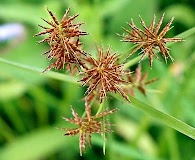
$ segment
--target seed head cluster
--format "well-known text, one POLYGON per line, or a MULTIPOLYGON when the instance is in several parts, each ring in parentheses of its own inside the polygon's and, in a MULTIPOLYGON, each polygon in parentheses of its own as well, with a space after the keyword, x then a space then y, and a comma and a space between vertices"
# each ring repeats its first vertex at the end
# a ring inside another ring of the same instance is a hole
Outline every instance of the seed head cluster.
MULTIPOLYGON (((83 23, 76 23, 72 22, 78 17, 79 14, 69 17, 70 8, 67 9, 61 21, 58 21, 52 12, 47 8, 46 8, 51 18, 51 21, 43 19, 43 21, 47 23, 48 27, 38 25, 44 30, 36 34, 35 36, 45 35, 46 37, 37 43, 41 43, 45 42, 49 44, 50 49, 42 54, 46 54, 48 59, 53 62, 42 72, 50 71, 53 67, 57 70, 65 69, 72 71, 72 75, 78 74, 82 86, 87 86, 84 99, 85 101, 85 113, 81 118, 71 106, 73 118, 67 118, 63 117, 64 120, 78 127, 72 129, 66 128, 58 128, 66 131, 65 136, 72 136, 79 135, 79 142, 80 154, 82 157, 82 152, 86 150, 86 146, 87 140, 91 147, 91 137, 93 133, 98 133, 102 135, 106 133, 112 132, 111 127, 111 123, 104 118, 106 116, 119 110, 117 109, 105 110, 103 106, 104 99, 106 99, 109 93, 119 93, 127 102, 131 102, 128 95, 134 95, 134 88, 138 88, 145 96, 146 92, 145 86, 157 80, 157 79, 146 81, 147 73, 141 74, 141 65, 138 65, 134 75, 129 70, 124 68, 124 64, 119 62, 120 56, 113 52, 109 46, 105 51, 102 45, 100 47, 96 46, 97 50, 97 58, 95 58, 82 49, 82 43, 79 38, 88 34, 88 33, 79 29, 83 23), (99 108, 96 115, 92 116, 91 113, 91 109, 94 101, 98 102, 99 108)), ((151 25, 147 27, 143 19, 139 16, 141 24, 144 29, 140 29, 134 24, 133 20, 128 24, 132 30, 130 31, 124 28, 123 28, 128 35, 120 35, 123 39, 124 42, 130 42, 136 45, 135 49, 124 59, 126 60, 137 51, 141 50, 142 55, 141 60, 148 55, 150 66, 152 68, 153 57, 159 59, 155 50, 159 51, 167 63, 167 56, 173 61, 173 59, 166 45, 167 42, 177 42, 183 40, 180 38, 165 38, 166 33, 172 28, 171 25, 174 18, 171 19, 164 28, 160 31, 161 26, 164 18, 164 13, 156 25, 156 17, 154 16, 151 25)))

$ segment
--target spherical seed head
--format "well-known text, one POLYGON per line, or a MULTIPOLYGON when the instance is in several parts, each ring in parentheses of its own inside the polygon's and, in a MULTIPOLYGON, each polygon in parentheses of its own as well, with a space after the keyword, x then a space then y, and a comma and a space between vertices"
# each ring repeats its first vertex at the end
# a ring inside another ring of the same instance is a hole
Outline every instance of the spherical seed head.
POLYGON ((78 134, 79 134, 79 144, 80 154, 82 157, 82 152, 86 150, 86 139, 88 139, 88 142, 91 147, 91 136, 93 133, 97 133, 102 134, 106 132, 112 132, 112 130, 110 128, 111 124, 105 120, 101 119, 101 118, 105 116, 113 113, 119 110, 117 109, 107 110, 100 113, 94 116, 86 117, 79 117, 75 110, 72 108, 71 107, 72 113, 74 118, 62 118, 66 121, 69 122, 78 126, 78 128, 69 129, 65 128, 57 128, 63 130, 64 130, 67 132, 63 135, 66 136, 74 136, 78 134))
POLYGON ((117 64, 118 57, 115 53, 111 53, 110 46, 106 51, 106 53, 104 53, 103 49, 102 45, 100 48, 97 48, 98 57, 97 60, 90 56, 87 60, 91 67, 81 74, 85 76, 79 81, 83 82, 83 86, 88 84, 89 86, 86 92, 86 97, 90 96, 94 94, 98 97, 100 103, 102 103, 103 99, 107 97, 107 93, 110 92, 119 93, 128 101, 130 101, 127 95, 124 93, 122 85, 127 82, 123 79, 123 77, 126 73, 123 69, 123 65, 121 64, 117 64))
POLYGON ((152 67, 153 57, 159 59, 157 55, 154 51, 155 49, 159 50, 163 57, 166 63, 167 63, 167 55, 173 62, 173 59, 169 52, 169 48, 166 47, 166 42, 175 42, 182 41, 182 38, 166 38, 164 37, 168 31, 172 28, 171 25, 174 19, 173 16, 164 28, 160 31, 161 26, 164 18, 164 13, 157 24, 155 24, 156 16, 154 15, 152 22, 149 27, 146 26, 144 20, 139 15, 141 25, 142 25, 144 29, 143 30, 137 27, 136 26, 132 20, 128 25, 131 27, 132 31, 128 31, 127 29, 123 29, 127 32, 127 35, 120 35, 123 39, 124 42, 130 42, 136 44, 137 46, 128 56, 126 59, 130 56, 136 52, 141 48, 143 53, 140 62, 147 54, 148 56, 151 69, 152 67))
POLYGON ((44 34, 48 35, 47 37, 40 41, 39 42, 39 43, 46 42, 50 45, 50 49, 43 54, 45 54, 49 55, 46 57, 50 60, 53 60, 54 62, 46 68, 43 72, 45 72, 53 68, 56 68, 57 70, 64 69, 66 64, 73 65, 74 65, 85 67, 84 63, 82 63, 82 56, 86 56, 86 52, 81 49, 82 44, 79 37, 86 35, 88 33, 80 30, 79 31, 79 27, 84 23, 73 23, 73 20, 79 15, 75 15, 71 17, 68 17, 69 12, 70 8, 67 9, 61 21, 58 21, 57 19, 51 11, 47 8, 47 12, 48 12, 52 19, 52 21, 48 21, 42 18, 50 27, 46 27, 39 25, 40 27, 44 29, 44 31, 38 33, 34 36, 46 35, 44 34))

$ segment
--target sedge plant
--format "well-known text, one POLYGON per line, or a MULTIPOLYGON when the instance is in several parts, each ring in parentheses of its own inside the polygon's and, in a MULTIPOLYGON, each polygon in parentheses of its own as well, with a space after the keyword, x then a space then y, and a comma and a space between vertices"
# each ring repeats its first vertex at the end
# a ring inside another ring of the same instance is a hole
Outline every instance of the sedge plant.
MULTIPOLYGON (((50 27, 46 27, 39 25, 43 30, 34 36, 47 35, 43 40, 39 41, 39 43, 46 42, 51 48, 43 54, 46 54, 48 59, 53 62, 42 72, 44 73, 54 68, 57 70, 67 70, 72 75, 79 78, 77 79, 81 86, 87 86, 87 89, 83 97, 85 103, 83 116, 79 116, 74 108, 71 107, 73 118, 69 118, 63 117, 64 120, 77 126, 76 128, 71 128, 61 127, 57 128, 65 131, 64 136, 72 136, 79 135, 79 141, 80 155, 82 156, 83 151, 86 151, 86 147, 87 141, 91 147, 91 138, 94 133, 98 133, 103 136, 103 141, 105 141, 105 133, 113 132, 111 128, 114 125, 105 119, 105 116, 115 113, 118 109, 117 108, 107 109, 103 108, 104 102, 108 96, 112 96, 118 94, 120 94, 123 99, 129 103, 135 103, 135 106, 140 107, 147 112, 148 106, 144 106, 135 99, 134 89, 137 88, 143 95, 147 95, 145 88, 145 86, 157 80, 157 78, 147 80, 147 73, 142 73, 141 68, 141 62, 143 58, 148 57, 150 67, 152 70, 153 58, 160 60, 159 56, 162 56, 166 63, 169 58, 173 63, 173 58, 167 44, 169 42, 180 42, 184 40, 178 37, 170 38, 165 38, 166 33, 172 28, 171 24, 175 18, 171 18, 164 28, 161 27, 165 14, 156 22, 156 17, 154 14, 151 24, 147 26, 141 16, 139 17, 142 28, 138 28, 132 18, 130 23, 128 23, 129 29, 123 28, 125 32, 123 35, 117 35, 122 38, 121 42, 132 43, 135 45, 134 49, 127 54, 116 54, 116 52, 112 50, 110 46, 105 49, 103 45, 96 45, 97 58, 93 57, 89 52, 83 50, 83 45, 79 37, 88 36, 88 32, 80 30, 80 26, 84 24, 83 22, 79 23, 75 23, 74 21, 79 15, 69 16, 70 7, 67 9, 61 21, 58 21, 54 14, 47 8, 47 11, 51 17, 52 21, 50 21, 43 19, 50 27), (128 64, 131 59, 131 55, 136 54, 138 51, 141 56, 139 62, 140 62, 135 72, 130 70, 128 64), (94 116, 91 113, 91 109, 95 102, 99 104, 99 108, 94 116)), ((156 117, 160 115, 160 118, 170 118, 155 112, 156 117)), ((176 124, 178 122, 174 118, 171 121, 176 124)), ((175 124, 170 123, 171 127, 175 124)), ((194 132, 192 136, 194 139, 194 132)), ((105 152, 105 145, 104 147, 104 154, 105 152)))
MULTIPOLYGON (((164 36, 172 27, 173 17, 163 28, 162 25, 165 14, 164 13, 157 22, 155 14, 153 17, 150 25, 146 25, 141 16, 139 17, 142 28, 138 28, 132 18, 130 23, 128 23, 129 28, 123 26, 124 34, 118 35, 121 39, 121 43, 132 43, 135 47, 130 48, 128 53, 117 53, 117 51, 113 51, 109 45, 106 49, 102 43, 99 47, 96 43, 96 57, 93 57, 90 52, 83 50, 83 44, 80 37, 85 38, 89 33, 80 29, 84 22, 76 23, 75 20, 79 15, 69 16, 70 8, 69 6, 60 22, 55 16, 47 7, 46 9, 51 18, 51 21, 41 18, 47 25, 47 27, 40 25, 39 26, 44 30, 34 35, 37 36, 46 36, 37 43, 46 43, 49 45, 49 49, 43 53, 51 63, 51 64, 42 71, 43 75, 64 81, 75 83, 87 88, 83 96, 83 100, 85 101, 83 108, 83 115, 79 115, 76 111, 76 106, 69 106, 73 117, 61 117, 68 123, 70 123, 75 126, 73 128, 61 127, 57 127, 57 129, 64 131, 64 136, 73 136, 78 135, 79 148, 81 157, 84 151, 86 151, 87 143, 92 147, 92 136, 96 133, 101 135, 104 142, 103 151, 105 154, 105 134, 113 132, 114 123, 113 125, 105 116, 118 113, 119 109, 112 106, 105 107, 104 105, 107 98, 111 96, 117 100, 124 101, 143 111, 158 120, 193 139, 195 139, 195 129, 187 124, 148 105, 136 98, 135 89, 136 88, 146 97, 148 93, 146 91, 145 86, 150 84, 158 80, 157 78, 149 79, 146 78, 149 73, 142 73, 142 60, 148 57, 150 69, 157 66, 153 66, 153 58, 159 60, 161 55, 167 64, 167 59, 173 60, 169 46, 170 42, 182 42, 184 37, 184 33, 180 35, 183 38, 175 37, 168 38, 164 36), (66 70, 70 75, 49 71, 53 69, 56 71, 62 70, 66 70), (139 62, 135 70, 130 70, 131 65, 139 62), (92 108, 97 109, 96 114, 92 115, 92 108), (139 53, 140 55, 133 59, 132 60, 131 56, 139 53), (93 108, 93 104, 98 104, 99 108, 93 108)), ((41 70, 1 59, 0 61, 5 63, 36 72, 40 72, 41 70)), ((190 34, 195 32, 195 28, 190 29, 192 30, 186 31, 185 35, 190 34)))

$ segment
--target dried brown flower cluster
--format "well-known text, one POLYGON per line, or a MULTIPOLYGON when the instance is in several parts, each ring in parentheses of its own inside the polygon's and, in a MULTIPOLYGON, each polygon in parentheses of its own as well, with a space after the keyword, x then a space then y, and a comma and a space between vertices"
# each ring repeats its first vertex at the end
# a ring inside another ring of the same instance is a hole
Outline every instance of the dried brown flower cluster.
POLYGON ((156 26, 155 23, 156 17, 154 14, 153 19, 151 24, 148 28, 145 24, 145 23, 141 17, 140 15, 139 19, 140 18, 141 25, 143 26, 144 30, 141 29, 137 27, 136 26, 131 18, 131 23, 127 24, 131 27, 132 31, 126 30, 128 29, 122 28, 129 34, 127 35, 119 35, 123 37, 123 41, 126 42, 132 42, 132 43, 137 45, 137 47, 131 52, 127 58, 132 55, 137 51, 141 48, 143 53, 140 62, 147 54, 149 59, 150 65, 151 68, 152 66, 153 57, 159 59, 155 51, 158 48, 167 63, 167 55, 173 62, 173 59, 170 54, 169 51, 170 50, 166 47, 166 43, 169 42, 175 42, 182 41, 182 38, 166 38, 164 37, 167 32, 172 28, 171 25, 174 19, 174 17, 172 17, 165 27, 160 31, 160 28, 162 24, 162 22, 164 18, 164 14, 163 14, 156 26))
POLYGON ((69 12, 70 8, 67 9, 60 23, 51 11, 47 8, 47 10, 52 19, 52 21, 51 22, 46 20, 42 18, 45 22, 51 26, 50 28, 39 25, 40 27, 44 29, 44 31, 40 32, 34 36, 38 36, 48 34, 46 35, 49 35, 38 43, 46 42, 50 45, 50 49, 44 53, 42 54, 48 54, 47 58, 50 60, 54 60, 54 62, 46 68, 43 72, 47 71, 55 67, 58 70, 64 68, 65 64, 75 64, 79 66, 85 67, 85 66, 81 59, 82 59, 81 55, 86 55, 86 52, 81 49, 81 42, 79 41, 79 37, 85 35, 87 35, 87 32, 84 32, 78 29, 84 23, 76 23, 78 24, 73 23, 73 21, 77 16, 78 18, 78 14, 71 17, 68 17, 69 12))
POLYGON ((157 80, 159 79, 156 78, 146 81, 147 77, 147 73, 146 72, 143 74, 142 75, 141 69, 141 65, 139 64, 135 71, 135 74, 133 75, 131 74, 127 75, 128 79, 129 83, 130 81, 130 85, 129 85, 125 88, 125 92, 129 93, 130 95, 134 96, 134 88, 137 88, 140 92, 146 96, 145 84, 146 85, 150 84, 156 81, 157 80))
POLYGON ((89 86, 86 92, 87 96, 86 100, 87 99, 90 99, 91 96, 96 95, 98 97, 100 104, 106 96, 108 92, 112 92, 116 93, 117 92, 121 94, 126 100, 130 102, 129 98, 128 97, 123 90, 122 84, 128 82, 123 79, 123 75, 127 74, 123 69, 123 65, 121 64, 117 64, 118 57, 115 53, 111 53, 110 47, 109 46, 104 55, 104 53, 102 45, 99 49, 97 48, 98 57, 97 60, 92 57, 88 57, 87 61, 91 66, 92 67, 86 70, 86 71, 82 73, 85 76, 81 80, 83 86, 85 86, 87 83, 89 86))
MULTIPOLYGON (((91 116, 91 108, 93 100, 98 100, 99 104, 103 105, 103 100, 107 98, 107 94, 111 92, 118 93, 130 103, 130 100, 128 94, 134 95, 134 88, 138 88, 145 96, 146 94, 145 85, 149 84, 157 80, 157 79, 146 81, 147 73, 141 74, 141 65, 138 66, 134 75, 133 76, 129 70, 124 70, 124 65, 119 62, 119 56, 116 52, 112 52, 109 46, 105 52, 102 46, 97 49, 97 59, 94 58, 89 54, 82 50, 82 44, 80 41, 81 36, 87 35, 87 32, 84 32, 78 29, 84 23, 73 23, 78 14, 68 18, 70 8, 68 8, 60 22, 57 19, 48 8, 47 11, 53 20, 51 21, 44 20, 50 27, 39 26, 45 30, 39 33, 34 36, 46 35, 48 36, 38 43, 46 42, 50 45, 50 49, 43 54, 47 54, 47 58, 53 61, 43 72, 47 71, 53 68, 57 70, 64 69, 71 70, 72 67, 72 75, 79 70, 80 72, 82 86, 88 86, 85 96, 85 110, 87 116, 80 118, 75 110, 71 108, 74 118, 67 118, 63 117, 64 120, 78 126, 79 127, 71 129, 63 128, 58 128, 66 131, 65 136, 73 136, 79 134, 79 140, 80 156, 86 148, 86 137, 90 146, 91 146, 91 137, 93 133, 105 134, 105 133, 113 131, 109 128, 112 124, 105 120, 104 116, 111 114, 117 111, 117 109, 107 110, 102 111, 104 107, 100 107, 101 114, 98 112, 95 116, 91 116)), ((140 20, 144 30, 137 28, 132 19, 128 25, 131 27, 132 31, 125 30, 128 35, 121 35, 124 42, 131 42, 137 45, 136 47, 126 59, 140 49, 141 49, 143 53, 141 60, 148 54, 150 65, 152 68, 152 61, 154 57, 159 59, 155 51, 158 48, 167 63, 167 56, 173 61, 168 49, 166 46, 166 42, 173 42, 182 41, 182 38, 164 38, 165 34, 172 28, 171 25, 173 17, 161 31, 159 31, 164 17, 164 13, 163 15, 157 24, 155 24, 156 17, 154 16, 151 24, 148 28, 140 16, 140 20)))
POLYGON ((112 130, 110 128, 111 124, 107 121, 100 119, 101 118, 109 114, 111 114, 117 111, 118 111, 118 109, 114 109, 102 112, 94 116, 91 116, 91 113, 88 109, 87 112, 87 117, 82 118, 81 119, 73 108, 71 108, 72 112, 72 116, 73 114, 74 118, 66 118, 64 117, 62 118, 68 122, 69 122, 78 126, 78 128, 71 129, 63 128, 58 128, 66 131, 65 136, 73 136, 79 134, 79 142, 80 154, 82 157, 82 152, 86 150, 86 137, 88 138, 88 142, 91 147, 91 134, 93 133, 97 133, 102 134, 108 132, 112 132, 112 130), (98 120, 99 119, 101 120, 98 120))

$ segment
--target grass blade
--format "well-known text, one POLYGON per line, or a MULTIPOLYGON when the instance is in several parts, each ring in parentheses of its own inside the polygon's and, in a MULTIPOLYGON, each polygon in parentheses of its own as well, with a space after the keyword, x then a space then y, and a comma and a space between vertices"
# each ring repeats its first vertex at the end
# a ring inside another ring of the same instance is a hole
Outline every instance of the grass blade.
POLYGON ((195 140, 195 128, 192 127, 176 118, 161 111, 151 106, 146 104, 139 100, 131 96, 130 95, 130 99, 132 103, 132 104, 134 107, 139 109, 143 111, 151 116, 156 119, 163 123, 164 123, 170 127, 178 131, 195 140))
POLYGON ((43 69, 39 68, 26 65, 15 62, 14 62, 0 58, 0 62, 14 66, 22 69, 38 73, 47 77, 52 78, 58 80, 60 80, 73 83, 78 84, 80 84, 76 81, 78 81, 78 79, 74 77, 67 75, 59 73, 53 71, 49 71, 43 74, 42 73, 43 69))

